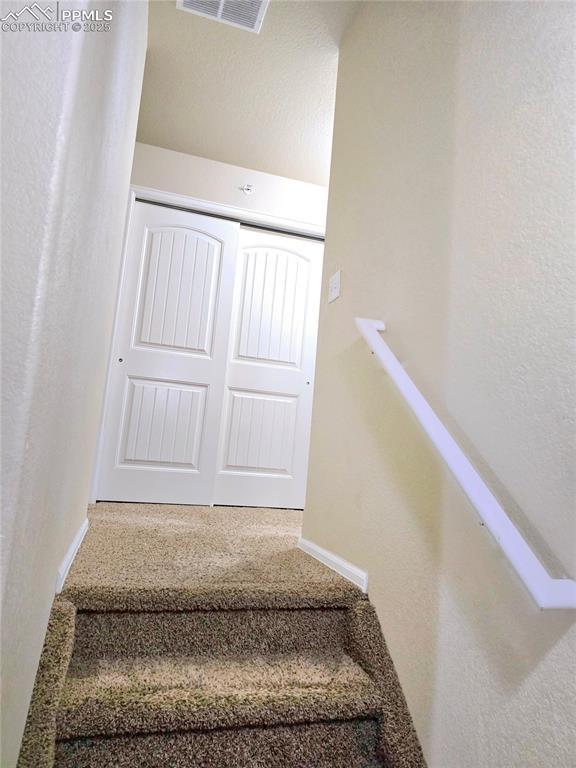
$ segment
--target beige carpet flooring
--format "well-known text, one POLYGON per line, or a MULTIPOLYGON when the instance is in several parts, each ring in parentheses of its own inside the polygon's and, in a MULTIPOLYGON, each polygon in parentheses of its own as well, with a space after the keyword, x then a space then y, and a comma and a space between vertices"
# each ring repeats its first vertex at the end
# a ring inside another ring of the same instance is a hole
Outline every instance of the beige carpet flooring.
POLYGON ((296 548, 302 520, 299 511, 101 503, 89 510, 90 528, 54 608, 39 669, 18 768, 290 768, 423 768, 424 760, 376 615, 366 596, 354 586, 296 548))
POLYGON ((296 548, 301 525, 301 511, 222 507, 216 508, 150 504, 99 503, 90 513, 90 528, 69 574, 64 592, 81 610, 111 609, 176 610, 234 606, 241 603, 245 607, 270 606, 271 601, 280 606, 346 605, 357 598, 357 590, 345 580, 296 548))

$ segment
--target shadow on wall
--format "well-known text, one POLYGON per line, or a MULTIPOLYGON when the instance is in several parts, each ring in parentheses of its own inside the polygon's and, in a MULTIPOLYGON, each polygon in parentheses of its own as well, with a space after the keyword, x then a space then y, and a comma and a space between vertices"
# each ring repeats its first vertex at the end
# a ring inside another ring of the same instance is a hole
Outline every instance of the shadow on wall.
POLYGON ((490 649, 490 661, 503 691, 512 692, 521 687, 526 680, 576 622, 574 611, 555 610, 543 611, 537 607, 493 538, 480 521, 477 514, 453 479, 447 474, 443 492, 443 524, 444 534, 438 567, 442 569, 450 596, 458 606, 461 619, 467 624, 469 632, 475 637, 479 647, 490 649), (463 549, 460 542, 474 542, 463 549))
POLYGON ((358 484, 353 477, 346 478, 355 492, 352 502, 353 513, 357 518, 365 563, 369 563, 370 597, 377 609, 387 642, 393 648, 407 636, 411 638, 410 669, 403 668, 401 659, 395 660, 413 715, 419 726, 419 737, 424 745, 431 739, 431 715, 434 710, 436 649, 441 606, 439 568, 433 564, 442 559, 444 534, 442 524, 443 467, 440 460, 428 445, 419 425, 408 410, 391 381, 372 358, 363 340, 359 340, 345 350, 337 359, 338 373, 346 389, 346 396, 357 405, 350 424, 346 425, 348 434, 342 466, 354 467, 353 453, 361 451, 370 467, 358 484), (395 595, 418 591, 418 601, 407 598, 400 622, 395 607, 395 595), (354 439, 359 424, 363 424, 365 437, 361 448, 354 439), (414 552, 431 561, 426 568, 413 559, 414 552), (365 477, 374 477, 374 482, 365 483, 365 477), (437 578, 423 577, 433 572, 437 578), (412 547, 406 548, 407 538, 412 547))
MULTIPOLYGON (((503 694, 517 693, 576 622, 572 611, 542 611, 538 609, 480 518, 438 456, 400 394, 375 360, 370 366, 368 349, 361 339, 338 357, 339 374, 348 389, 348 395, 358 406, 353 423, 346 425, 349 437, 344 446, 344 465, 352 466, 352 454, 359 449, 353 438, 358 422, 364 423, 370 442, 370 463, 379 467, 380 477, 374 484, 356 484, 352 476, 347 478, 355 492, 353 503, 366 560, 370 565, 370 596, 376 607, 388 642, 401 642, 397 635, 410 636, 411 669, 400 669, 405 684, 415 688, 411 702, 420 727, 419 738, 425 743, 433 737, 434 714, 444 694, 442 676, 436 674, 437 662, 444 664, 452 633, 464 631, 474 637, 474 646, 485 649, 503 694), (417 612, 407 603, 401 620, 394 605, 398 594, 418 591, 417 612), (452 621, 453 603, 458 607, 459 622, 446 631, 446 622, 452 621), (409 520, 398 518, 398 510, 412 513, 409 520), (386 476, 386 495, 382 495, 381 477, 386 476), (411 539, 411 549, 406 549, 406 536, 411 539), (413 562, 414 550, 422 559, 413 562), (357 373, 362 370, 361 385, 357 373)), ((455 675, 467 665, 455 644, 452 664, 455 675)))

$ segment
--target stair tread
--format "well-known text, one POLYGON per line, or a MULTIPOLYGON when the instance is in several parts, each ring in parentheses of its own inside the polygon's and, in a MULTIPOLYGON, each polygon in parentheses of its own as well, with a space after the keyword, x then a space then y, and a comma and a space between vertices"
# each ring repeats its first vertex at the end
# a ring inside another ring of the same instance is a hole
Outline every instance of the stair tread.
MULTIPOLYGON (((366 596, 359 588, 331 571, 320 563, 315 563, 330 575, 323 580, 302 579, 284 583, 266 582, 255 577, 253 581, 243 580, 234 584, 222 582, 196 583, 192 581, 181 586, 158 587, 142 584, 136 587, 129 583, 125 584, 106 584, 69 582, 63 591, 63 596, 70 600, 79 611, 94 612, 163 612, 225 610, 238 610, 348 608, 366 596)), ((314 562, 311 557, 302 553, 302 557, 314 562)))
POLYGON ((93 736, 209 729, 244 726, 269 725, 372 717, 377 715, 381 703, 377 688, 362 668, 343 652, 308 652, 231 656, 202 655, 186 656, 102 657, 94 659, 72 658, 61 699, 57 720, 58 739, 69 739, 93 736))

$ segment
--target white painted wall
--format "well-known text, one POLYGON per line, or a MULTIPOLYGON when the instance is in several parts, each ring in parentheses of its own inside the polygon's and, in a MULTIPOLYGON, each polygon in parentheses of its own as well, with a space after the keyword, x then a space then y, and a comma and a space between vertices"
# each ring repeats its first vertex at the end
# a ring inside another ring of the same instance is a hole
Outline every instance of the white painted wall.
POLYGON ((188 196, 284 220, 288 227, 295 222, 306 223, 323 232, 325 225, 328 189, 324 186, 308 183, 169 150, 137 142, 132 173, 132 184, 181 195, 188 196), (244 194, 240 188, 249 183, 254 187, 251 195, 244 194))
MULTIPOLYGON (((15 764, 54 591, 58 566, 85 517, 102 400, 105 371, 115 300, 124 221, 146 47, 147 3, 139 2, 107 2, 100 5, 115 12, 110 32, 2 32, 3 92, 2 96, 3 268, 2 298, 3 320, 3 441, 2 768, 12 768, 15 764)), ((21 8, 22 3, 3 3, 3 13, 21 8)), ((97 4, 78 2, 75 7, 93 7, 97 4)))
POLYGON ((576 457, 575 262, 575 5, 558 3, 401 3, 366 2, 343 41, 340 57, 310 470, 303 535, 369 572, 370 590, 431 768, 568 768, 574 766, 576 705, 576 618, 573 612, 539 612, 441 463, 389 380, 373 360, 353 324, 354 315, 384 319, 387 340, 410 374, 474 460, 554 575, 576 576, 576 457), (342 268, 342 298, 326 304, 327 278, 342 268))

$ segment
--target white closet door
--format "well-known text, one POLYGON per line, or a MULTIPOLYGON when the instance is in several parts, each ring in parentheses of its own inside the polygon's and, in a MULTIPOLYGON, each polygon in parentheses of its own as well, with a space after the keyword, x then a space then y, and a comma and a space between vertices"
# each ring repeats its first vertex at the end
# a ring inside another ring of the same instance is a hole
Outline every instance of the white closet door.
POLYGON ((98 499, 193 504, 212 504, 230 327, 239 224, 144 203, 135 203, 130 227, 106 401, 98 489, 98 499))
POLYGON ((230 354, 226 378, 226 392, 215 488, 214 504, 303 508, 305 499, 323 251, 322 244, 300 238, 241 228, 240 243, 235 289, 230 354))

